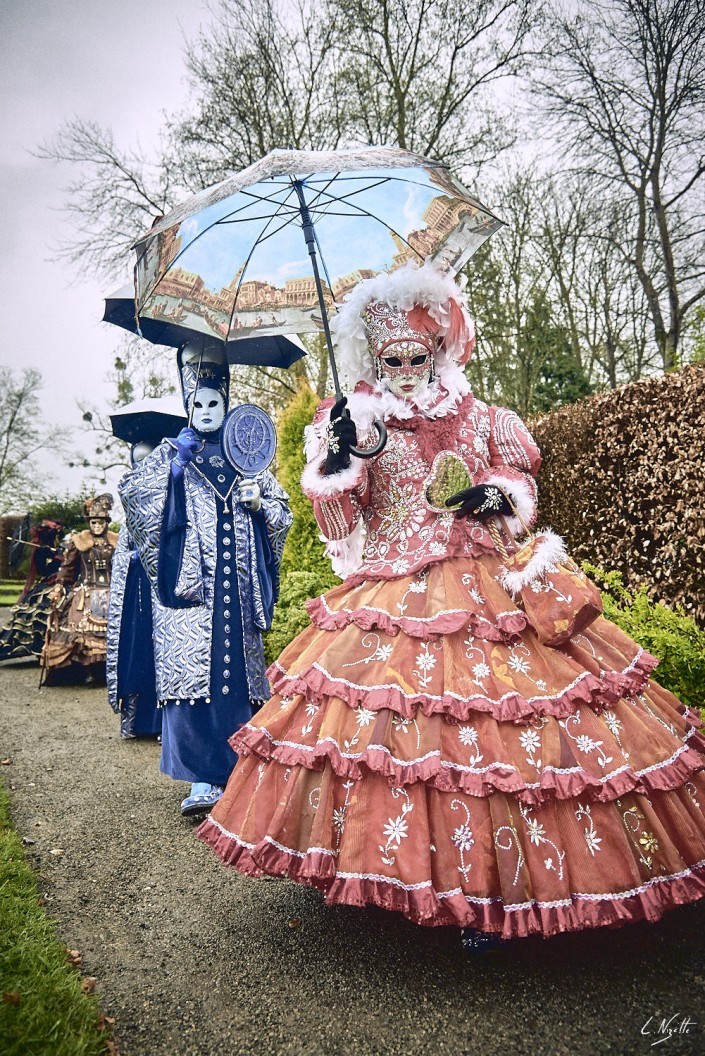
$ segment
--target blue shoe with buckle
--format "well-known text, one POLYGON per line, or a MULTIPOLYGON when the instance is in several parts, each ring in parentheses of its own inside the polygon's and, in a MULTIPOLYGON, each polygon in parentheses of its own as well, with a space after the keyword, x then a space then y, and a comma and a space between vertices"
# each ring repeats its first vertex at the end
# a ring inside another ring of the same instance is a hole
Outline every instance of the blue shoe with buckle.
POLYGON ((199 782, 192 784, 189 796, 182 801, 180 808, 181 815, 185 817, 208 813, 222 796, 224 791, 224 787, 205 783, 199 782))
POLYGON ((499 948, 503 941, 494 934, 481 932, 469 927, 461 928, 461 942, 465 953, 469 956, 475 956, 496 950, 499 948))

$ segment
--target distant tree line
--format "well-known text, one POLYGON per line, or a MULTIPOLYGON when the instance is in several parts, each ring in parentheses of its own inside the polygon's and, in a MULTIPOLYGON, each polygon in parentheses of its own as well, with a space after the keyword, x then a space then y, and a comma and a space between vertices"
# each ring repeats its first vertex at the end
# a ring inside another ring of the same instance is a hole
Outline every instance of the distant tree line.
MULTIPOLYGON (((74 222, 63 249, 68 259, 113 281, 123 274, 133 240, 180 200, 252 162, 274 147, 331 148, 356 144, 392 144, 444 160, 508 225, 471 259, 466 270, 471 307, 478 323, 478 350, 468 369, 477 393, 529 415, 703 356, 705 290, 705 153, 702 146, 705 105, 705 21, 700 0, 376 0, 215 0, 211 23, 185 50, 191 97, 187 111, 168 117, 161 142, 148 154, 116 144, 111 131, 76 117, 41 152, 72 167, 66 207, 74 222)), ((237 389, 275 410, 291 401, 303 373, 320 396, 329 385, 322 345, 314 337, 309 357, 292 373, 237 368, 237 389)))

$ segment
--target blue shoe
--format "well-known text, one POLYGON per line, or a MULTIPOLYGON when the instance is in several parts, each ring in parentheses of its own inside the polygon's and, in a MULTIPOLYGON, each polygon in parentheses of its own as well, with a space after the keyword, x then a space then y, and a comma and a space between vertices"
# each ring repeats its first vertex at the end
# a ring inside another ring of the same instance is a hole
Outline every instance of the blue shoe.
POLYGON ((189 796, 182 801, 180 808, 181 815, 185 817, 208 813, 222 796, 224 791, 224 787, 205 783, 199 782, 192 784, 189 796))
POLYGON ((469 956, 475 956, 495 950, 502 944, 502 940, 493 934, 481 932, 469 927, 461 928, 461 942, 465 953, 469 956))

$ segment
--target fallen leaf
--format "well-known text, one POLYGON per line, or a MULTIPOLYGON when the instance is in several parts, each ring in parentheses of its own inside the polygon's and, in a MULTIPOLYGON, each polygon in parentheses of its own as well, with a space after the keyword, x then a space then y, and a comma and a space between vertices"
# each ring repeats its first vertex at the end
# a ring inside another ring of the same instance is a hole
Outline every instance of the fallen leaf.
POLYGON ((288 921, 288 926, 291 928, 297 928, 301 926, 301 918, 290 918, 288 921))
POLYGON ((60 848, 54 848, 50 850, 50 854, 54 856, 59 857, 64 855, 64 850, 60 848))
POLYGON ((82 955, 80 951, 75 949, 67 949, 67 958, 68 962, 78 968, 82 963, 82 955))
POLYGON ((20 994, 17 992, 3 992, 2 998, 5 1003, 10 1004, 17 1006, 20 1002, 20 994))
POLYGON ((81 985, 81 989, 84 994, 93 993, 97 982, 96 977, 87 977, 82 980, 81 985))
POLYGON ((0 765, 6 766, 11 764, 11 760, 12 761, 10 757, 6 757, 0 761, 0 765))
POLYGON ((120 1056, 119 1050, 117 1044, 113 1039, 109 1039, 106 1043, 106 1052, 107 1056, 120 1056))

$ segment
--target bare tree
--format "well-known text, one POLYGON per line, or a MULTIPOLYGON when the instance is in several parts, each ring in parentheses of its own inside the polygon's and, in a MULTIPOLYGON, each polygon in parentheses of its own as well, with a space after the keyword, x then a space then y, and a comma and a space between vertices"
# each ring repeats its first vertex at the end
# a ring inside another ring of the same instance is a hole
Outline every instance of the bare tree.
POLYGON ((347 96, 351 106, 350 115, 357 139, 369 144, 392 144, 440 159, 461 168, 476 170, 514 142, 514 131, 506 116, 502 116, 492 91, 497 82, 522 71, 527 57, 530 31, 536 23, 540 5, 530 0, 338 0, 342 28, 341 51, 345 53, 344 76, 351 88, 347 96))
POLYGON ((80 270, 102 278, 107 282, 117 282, 117 276, 124 275, 131 263, 130 248, 137 237, 150 227, 155 217, 167 212, 186 191, 176 185, 175 167, 147 157, 140 147, 122 151, 115 143, 112 132, 91 121, 75 118, 65 124, 52 141, 38 148, 37 155, 51 161, 68 163, 74 176, 66 189, 66 215, 70 232, 59 247, 59 255, 80 270))
POLYGON ((635 380, 649 370, 659 369, 656 345, 647 339, 648 308, 643 290, 634 273, 627 267, 617 246, 623 245, 629 234, 628 219, 617 209, 610 209, 606 203, 591 196, 591 182, 548 176, 537 191, 538 219, 537 242, 544 272, 551 277, 551 285, 569 334, 573 357, 594 385, 613 387, 635 380))
POLYGON ((128 335, 123 335, 111 369, 106 380, 113 384, 115 396, 111 408, 100 407, 87 401, 79 401, 78 405, 85 428, 84 435, 93 449, 88 454, 83 443, 81 456, 68 464, 97 469, 104 484, 109 470, 122 467, 129 468, 129 446, 114 436, 109 416, 111 409, 120 407, 137 399, 162 397, 176 392, 178 380, 173 350, 157 346, 147 346, 128 335))
POLYGON ((64 428, 49 427, 41 413, 38 396, 42 383, 41 374, 35 369, 25 368, 19 376, 9 367, 0 367, 0 514, 22 510, 37 500, 37 492, 41 482, 41 475, 37 470, 34 456, 41 450, 50 448, 59 453, 64 449, 68 434, 64 428))
POLYGON ((643 288, 663 368, 669 369, 678 364, 685 320, 705 295, 705 229, 703 119, 705 108, 705 23, 701 0, 565 0, 554 7, 545 76, 533 81, 571 164, 592 179, 594 192, 629 220, 627 233, 620 229, 614 245, 643 288))
POLYGON ((345 104, 342 98, 336 44, 339 33, 339 17, 333 2, 312 3, 306 0, 213 0, 211 26, 187 47, 186 58, 191 94, 189 111, 170 120, 169 126, 172 160, 186 185, 200 189, 250 164, 277 146, 310 149, 335 148, 346 134, 345 104))

